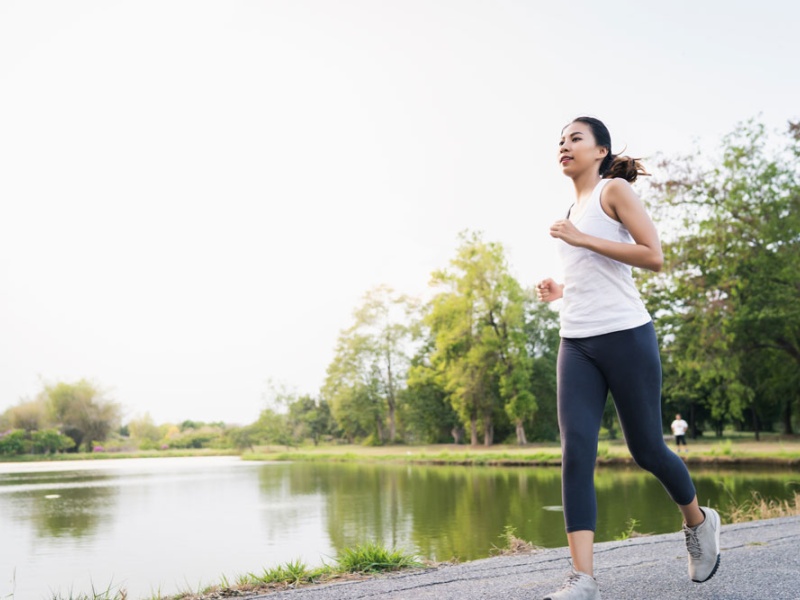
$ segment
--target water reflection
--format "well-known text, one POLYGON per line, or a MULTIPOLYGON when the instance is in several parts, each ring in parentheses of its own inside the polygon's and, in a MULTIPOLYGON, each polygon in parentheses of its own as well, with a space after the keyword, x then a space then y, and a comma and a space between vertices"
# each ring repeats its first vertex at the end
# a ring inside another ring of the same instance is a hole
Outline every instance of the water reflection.
POLYGON ((24 474, 13 477, 0 477, 0 510, 9 515, 19 525, 30 522, 32 531, 37 538, 47 539, 58 538, 81 538, 94 535, 113 514, 118 497, 118 489, 111 486, 113 477, 106 475, 80 473, 65 477, 51 474, 24 474))
MULTIPOLYGON (((76 595, 113 582, 127 589, 132 599, 177 592, 219 582, 222 573, 233 581, 240 573, 253 572, 299 558, 311 566, 320 564, 343 548, 372 540, 404 549, 434 560, 469 560, 489 556, 507 525, 515 528, 519 536, 541 546, 562 546, 565 540, 560 493, 560 470, 552 467, 490 467, 329 464, 243 463, 234 458, 190 459, 119 461, 91 469, 81 465, 51 473, 44 467, 16 467, 17 473, 0 471, 0 597, 33 598, 53 597, 52 591, 72 590, 76 595)), ((598 469, 598 541, 618 537, 631 517, 639 520, 638 531, 657 533, 678 531, 681 517, 659 482, 636 467, 598 469)), ((772 500, 790 499, 800 486, 800 474, 789 471, 727 470, 694 471, 700 501, 724 509, 732 503, 749 499, 753 490, 772 500)))
MULTIPOLYGON (((408 549, 435 560, 459 559, 469 560, 488 556, 501 541, 499 537, 508 525, 514 527, 518 535, 538 545, 551 547, 565 545, 563 515, 557 509, 560 504, 560 469, 551 467, 511 468, 483 467, 434 467, 389 465, 319 464, 294 464, 284 469, 268 468, 261 471, 262 491, 270 496, 282 485, 296 504, 279 519, 283 522, 298 518, 307 497, 320 498, 324 505, 324 527, 333 547, 337 550, 369 540, 408 549)), ((637 519, 639 532, 662 533, 680 530, 680 514, 658 481, 635 467, 598 469, 596 480, 598 500, 598 541, 614 540, 626 529, 629 518, 637 519)), ((730 470, 711 470, 694 475, 701 503, 726 508, 733 502, 743 502, 756 490, 768 498, 787 499, 791 497, 798 480, 797 474, 781 471, 765 473, 730 470)))

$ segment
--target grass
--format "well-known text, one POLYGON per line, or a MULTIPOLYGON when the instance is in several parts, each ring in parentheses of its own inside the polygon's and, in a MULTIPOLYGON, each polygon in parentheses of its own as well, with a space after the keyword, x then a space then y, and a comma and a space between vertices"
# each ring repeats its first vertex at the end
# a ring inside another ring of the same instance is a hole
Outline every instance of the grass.
POLYGON ((359 573, 372 574, 409 568, 417 568, 425 566, 414 557, 397 550, 389 550, 375 543, 367 543, 351 549, 346 547, 337 557, 338 571, 346 573, 359 573))
MULTIPOLYGON (((264 593, 306 585, 328 582, 340 579, 366 576, 407 569, 423 568, 427 566, 415 556, 396 549, 389 549, 375 542, 369 542, 341 550, 333 563, 310 569, 300 558, 280 565, 265 569, 260 573, 239 574, 232 582, 226 575, 221 575, 219 585, 206 586, 196 585, 197 591, 192 591, 191 587, 174 595, 165 596, 158 591, 145 600, 208 600, 232 596, 240 596, 250 593, 264 593)), ((114 589, 110 586, 105 590, 97 592, 93 588, 90 594, 76 594, 71 591, 65 595, 59 592, 53 594, 50 600, 130 600, 125 589, 114 589)), ((5 598, 14 600, 13 594, 5 598)))
POLYGON ((753 491, 750 499, 737 503, 733 503, 722 513, 726 523, 737 523, 791 516, 800 516, 800 492, 795 491, 793 499, 787 500, 777 500, 765 499, 760 493, 753 491))
POLYGON ((510 556, 524 554, 530 554, 542 549, 528 541, 517 537, 516 532, 516 528, 510 525, 506 525, 503 533, 499 537, 504 543, 502 547, 493 546, 491 554, 495 555, 504 556, 510 556))
POLYGON ((635 529, 642 523, 640 521, 634 518, 629 518, 626 523, 626 529, 622 531, 620 535, 613 538, 617 541, 626 541, 624 540, 640 537, 645 537, 652 534, 639 532, 635 529))
MULTIPOLYGON (((407 446, 399 445, 374 447, 370 446, 342 445, 307 446, 288 450, 284 447, 260 447, 241 456, 246 460, 325 462, 396 463, 404 464, 513 466, 558 465, 561 461, 561 448, 557 442, 531 444, 527 446, 497 445, 489 447, 446 444, 422 446, 407 446)), ((789 466, 800 464, 800 437, 785 439, 775 435, 762 434, 762 441, 757 442, 750 436, 733 435, 722 439, 709 437, 689 441, 689 453, 680 456, 690 464, 771 464, 789 466)), ((626 464, 633 462, 623 440, 602 440, 598 446, 598 464, 626 464)))

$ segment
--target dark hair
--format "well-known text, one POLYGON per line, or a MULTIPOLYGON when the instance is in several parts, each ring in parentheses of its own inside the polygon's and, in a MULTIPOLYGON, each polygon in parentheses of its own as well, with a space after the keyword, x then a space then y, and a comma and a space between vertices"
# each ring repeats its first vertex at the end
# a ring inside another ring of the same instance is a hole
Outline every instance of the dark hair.
POLYGON ((598 119, 584 116, 573 119, 572 123, 579 122, 584 123, 589 126, 598 146, 605 147, 608 152, 601 163, 599 171, 601 177, 608 179, 618 177, 634 183, 639 175, 649 175, 639 159, 612 154, 610 133, 604 123, 598 119))

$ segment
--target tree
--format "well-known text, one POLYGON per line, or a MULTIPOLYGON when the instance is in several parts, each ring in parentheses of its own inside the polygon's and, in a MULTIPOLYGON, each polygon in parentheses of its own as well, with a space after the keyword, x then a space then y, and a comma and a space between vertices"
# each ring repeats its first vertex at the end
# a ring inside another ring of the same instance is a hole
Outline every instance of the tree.
POLYGON ((319 443, 321 437, 330 432, 331 424, 331 414, 327 402, 316 400, 308 395, 303 395, 290 402, 288 406, 288 426, 294 439, 298 442, 310 437, 316 447, 319 443))
POLYGON ((0 455, 19 455, 25 453, 29 443, 26 438, 26 431, 19 429, 15 429, 0 433, 0 455))
POLYGON ((529 386, 531 363, 526 347, 524 327, 525 296, 517 281, 509 273, 501 244, 483 242, 480 234, 466 232, 461 235, 456 257, 450 263, 451 270, 436 271, 432 277, 432 285, 440 290, 431 302, 424 322, 433 334, 434 346, 430 361, 462 422, 469 429, 472 445, 478 444, 478 424, 482 425, 484 445, 492 445, 496 408, 502 409, 515 424, 518 444, 526 443, 523 422, 536 412, 536 402, 529 386))
POLYGON ((457 444, 461 442, 462 430, 458 414, 454 411, 440 377, 429 361, 433 347, 433 339, 429 332, 419 321, 416 325, 417 337, 426 340, 411 361, 406 386, 402 393, 402 421, 412 442, 441 443, 451 440, 457 444))
POLYGON ((394 442, 397 437, 397 414, 399 393, 406 380, 408 364, 408 347, 411 338, 408 319, 416 304, 412 299, 396 293, 387 286, 379 286, 365 294, 362 305, 354 312, 354 324, 339 335, 333 360, 329 366, 321 396, 329 403, 334 419, 349 440, 368 434, 375 443, 394 442))
POLYGON ((62 433, 70 437, 75 443, 76 451, 83 443, 86 451, 91 451, 94 442, 101 442, 119 425, 121 409, 118 404, 104 398, 96 386, 84 379, 73 384, 61 382, 54 385, 46 386, 41 396, 45 403, 52 418, 62 433))
POLYGON ((155 423, 148 411, 144 415, 131 420, 128 424, 128 430, 131 438, 147 447, 154 447, 159 440, 163 437, 163 432, 155 423))
MULTIPOLYGON (((762 125, 749 121, 723 139, 721 157, 706 161, 699 155, 672 160, 664 163, 669 175, 654 187, 659 197, 655 218, 677 231, 663 243, 668 267, 662 274, 649 277, 647 284, 651 308, 657 315, 666 357, 678 378, 670 384, 672 395, 699 400, 707 405, 719 433, 726 417, 741 421, 746 410, 756 414, 764 407, 755 390, 764 398, 773 371, 779 367, 774 357, 781 355, 800 368, 800 144, 797 123, 790 126, 789 135, 779 141, 769 136, 762 125), (745 365, 753 362, 756 354, 764 368, 748 373, 745 365)), ((784 432, 792 432, 792 407, 800 395, 796 392, 788 394, 784 412, 784 432)))
POLYGON ((40 399, 29 401, 24 401, 10 408, 5 413, 11 427, 15 429, 21 429, 29 432, 38 430, 48 425, 47 410, 44 402, 40 399))
POLYGON ((528 353, 532 358, 532 366, 530 380, 531 389, 537 401, 536 418, 528 425, 533 439, 550 441, 558 438, 556 371, 557 358, 560 341, 558 313, 547 303, 534 301, 535 294, 532 290, 528 293, 530 300, 527 305, 527 312, 524 326, 528 353))

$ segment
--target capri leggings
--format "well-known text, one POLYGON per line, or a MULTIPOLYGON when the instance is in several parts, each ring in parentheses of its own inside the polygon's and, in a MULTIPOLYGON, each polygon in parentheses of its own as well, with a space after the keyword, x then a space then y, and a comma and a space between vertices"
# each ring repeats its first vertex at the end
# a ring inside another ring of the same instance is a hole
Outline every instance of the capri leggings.
POLYGON ((567 532, 596 529, 597 507, 594 485, 594 471, 600 425, 608 392, 612 394, 624 437, 634 460, 638 465, 656 476, 676 503, 687 506, 694 498, 696 492, 688 471, 682 460, 668 448, 663 439, 661 407, 661 364, 654 326, 652 322, 636 328, 585 338, 562 338, 559 350, 557 370, 558 386, 558 415, 563 455, 562 470, 562 497, 567 532))

